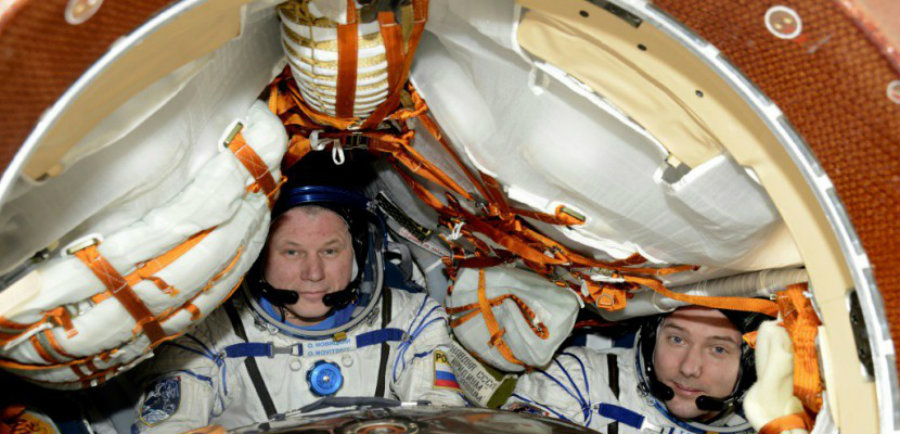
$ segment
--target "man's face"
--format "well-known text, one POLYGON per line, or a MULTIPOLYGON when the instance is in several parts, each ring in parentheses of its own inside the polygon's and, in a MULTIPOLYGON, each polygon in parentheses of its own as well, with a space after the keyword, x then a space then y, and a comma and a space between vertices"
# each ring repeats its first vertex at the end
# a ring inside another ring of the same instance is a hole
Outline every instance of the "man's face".
POLYGON ((677 310, 665 318, 659 326, 653 360, 658 380, 674 391, 674 397, 665 403, 669 411, 678 418, 702 420, 714 416, 716 413, 697 409, 696 398, 702 395, 718 398, 726 398, 734 389, 739 371, 742 335, 719 310, 696 307, 685 307, 677 310))
POLYGON ((265 278, 274 288, 294 290, 299 296, 297 303, 285 307, 300 318, 290 318, 293 323, 304 325, 319 323, 331 308, 322 303, 323 295, 343 290, 350 282, 354 257, 350 234, 346 223, 338 214, 326 209, 293 208, 280 216, 273 225, 267 249, 265 268, 265 278))

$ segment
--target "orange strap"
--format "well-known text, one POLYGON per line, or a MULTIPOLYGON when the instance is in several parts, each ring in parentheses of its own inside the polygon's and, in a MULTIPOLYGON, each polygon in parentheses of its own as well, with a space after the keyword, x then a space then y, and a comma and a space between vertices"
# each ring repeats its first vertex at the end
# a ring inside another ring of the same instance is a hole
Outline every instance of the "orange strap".
MULTIPOLYGON (((364 130, 373 129, 392 112, 399 106, 400 95, 411 67, 415 52, 425 28, 425 24, 427 20, 428 0, 413 0, 413 28, 406 45, 406 49, 401 63, 397 62, 388 65, 389 83, 389 91, 387 100, 378 106, 362 124, 359 129, 364 130), (393 74, 391 72, 392 68, 396 68, 393 74), (394 81, 391 80, 393 75, 394 81)), ((382 35, 385 45, 386 55, 390 56, 390 51, 396 51, 398 46, 402 46, 402 31, 393 19, 393 14, 387 14, 379 13, 378 19, 382 29, 382 35)))
POLYGON ((65 307, 60 306, 45 313, 46 317, 52 318, 57 325, 62 326, 68 338, 72 338, 78 333, 74 326, 71 314, 65 307))
POLYGON ((357 84, 358 42, 359 38, 358 31, 358 20, 355 0, 347 0, 346 24, 337 25, 338 59, 337 63, 338 67, 337 76, 335 110, 337 117, 348 118, 354 117, 354 109, 357 84))
POLYGON ((587 278, 583 279, 589 291, 589 296, 594 305, 604 310, 613 311, 622 309, 626 306, 628 295, 627 290, 610 285, 598 282, 594 282, 587 278))
POLYGON ((571 226, 583 225, 584 221, 565 211, 565 207, 561 205, 556 208, 555 214, 548 214, 540 212, 516 208, 512 208, 512 211, 517 215, 530 218, 550 224, 556 225, 571 226))
POLYGON ((226 430, 222 426, 216 425, 210 425, 205 427, 196 429, 183 433, 184 434, 226 434, 226 430))
POLYGON ((819 373, 818 359, 815 346, 815 340, 820 322, 814 310, 810 301, 804 294, 806 283, 790 285, 786 290, 777 293, 777 302, 782 314, 784 326, 792 340, 794 352, 794 393, 807 409, 815 413, 821 411, 823 387, 819 373))
POLYGON ((379 152, 388 154, 405 167, 411 172, 437 184, 446 189, 454 192, 468 199, 472 198, 468 192, 456 183, 453 179, 424 157, 410 145, 414 132, 410 131, 399 137, 387 134, 366 134, 372 139, 368 147, 371 152, 379 152))
POLYGON ((69 359, 74 359, 79 358, 71 354, 64 350, 56 339, 54 333, 50 330, 45 330, 41 333, 45 336, 46 341, 50 343, 52 349, 58 354, 69 359))
POLYGON ((311 152, 311 147, 310 140, 306 137, 300 134, 292 135, 286 152, 282 160, 282 174, 291 167, 310 152, 311 152))
POLYGON ((759 434, 778 434, 795 429, 803 429, 809 432, 812 428, 812 422, 809 416, 805 412, 787 415, 777 418, 769 422, 759 430, 759 434))
MULTIPOLYGON (((492 307, 500 306, 506 300, 512 300, 518 308, 520 313, 534 333, 538 337, 545 340, 549 337, 549 331, 545 324, 541 322, 535 322, 536 315, 530 307, 521 299, 513 294, 505 294, 488 300, 488 304, 492 307)), ((452 315, 458 313, 469 311, 468 313, 452 321, 450 325, 455 328, 473 318, 480 313, 480 303, 476 302, 471 304, 454 308, 447 308, 447 313, 452 315)))
POLYGON ((139 328, 146 333, 152 344, 165 339, 166 335, 157 320, 127 282, 98 251, 96 245, 92 245, 76 252, 75 255, 101 280, 108 290, 125 308, 137 323, 139 328))
POLYGON ((496 348, 508 362, 518 365, 524 365, 524 363, 515 358, 508 346, 502 338, 506 329, 501 329, 492 311, 491 305, 486 296, 485 279, 484 269, 479 269, 479 280, 477 292, 478 298, 478 306, 484 318, 490 334, 490 338, 488 345, 496 348))
POLYGON ((247 144, 241 132, 239 132, 229 145, 228 149, 233 152, 238 159, 245 167, 249 172, 255 181, 248 189, 251 191, 261 191, 268 197, 270 209, 273 205, 275 199, 274 194, 278 185, 269 170, 267 165, 251 146, 247 144))

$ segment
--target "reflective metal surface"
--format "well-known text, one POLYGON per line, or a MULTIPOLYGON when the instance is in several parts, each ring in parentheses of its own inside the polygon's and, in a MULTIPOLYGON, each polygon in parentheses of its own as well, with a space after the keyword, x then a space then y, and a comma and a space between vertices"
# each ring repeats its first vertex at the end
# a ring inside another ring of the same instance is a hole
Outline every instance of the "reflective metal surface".
POLYGON ((272 421, 228 431, 233 434, 270 433, 297 434, 477 434, 483 433, 510 434, 545 434, 594 433, 595 431, 559 420, 535 416, 530 414, 475 408, 398 407, 335 411, 314 416, 302 415, 286 415, 283 420, 272 421))

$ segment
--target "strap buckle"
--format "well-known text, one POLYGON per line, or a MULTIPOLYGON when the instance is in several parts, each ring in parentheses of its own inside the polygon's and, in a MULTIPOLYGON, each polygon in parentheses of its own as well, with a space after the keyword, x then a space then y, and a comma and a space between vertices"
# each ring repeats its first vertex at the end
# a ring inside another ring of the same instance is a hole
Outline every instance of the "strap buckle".
POLYGON ((349 149, 362 148, 366 148, 369 144, 371 139, 367 136, 363 134, 359 133, 355 133, 345 137, 344 144, 344 148, 349 149))
POLYGON ((222 135, 217 142, 217 147, 220 153, 221 152, 227 149, 237 135, 239 133, 243 130, 244 126, 243 122, 237 118, 229 124, 226 128, 222 135))
POLYGON ((103 236, 98 233, 91 233, 70 242, 60 250, 60 256, 64 257, 73 255, 79 251, 89 247, 101 244, 103 240, 103 236))
POLYGON ((270 342, 269 345, 270 347, 269 358, 273 358, 277 355, 283 354, 286 355, 298 356, 302 356, 302 344, 296 344, 284 347, 285 346, 276 346, 270 342))

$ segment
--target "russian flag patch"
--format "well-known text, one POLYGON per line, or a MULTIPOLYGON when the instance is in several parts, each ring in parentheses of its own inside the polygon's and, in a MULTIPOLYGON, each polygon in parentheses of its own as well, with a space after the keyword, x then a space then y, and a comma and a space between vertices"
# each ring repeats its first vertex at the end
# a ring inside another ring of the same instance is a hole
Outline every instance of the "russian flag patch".
POLYGON ((460 386, 447 358, 446 354, 439 350, 434 350, 434 386, 437 388, 460 390, 460 386))

